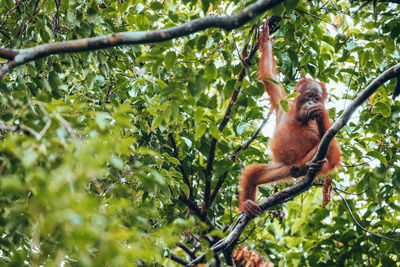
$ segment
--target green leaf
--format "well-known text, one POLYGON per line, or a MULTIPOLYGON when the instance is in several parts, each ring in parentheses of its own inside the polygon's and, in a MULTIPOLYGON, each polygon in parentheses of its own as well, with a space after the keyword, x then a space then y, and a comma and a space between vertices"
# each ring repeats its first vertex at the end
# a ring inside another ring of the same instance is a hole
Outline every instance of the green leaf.
POLYGON ((323 41, 330 45, 330 46, 334 47, 335 45, 335 40, 332 36, 324 35, 323 37, 323 41))
POLYGON ((162 3, 161 3, 157 1, 153 2, 151 2, 150 6, 152 10, 156 11, 162 9, 163 6, 162 3))
POLYGON ((205 90, 207 82, 206 81, 203 77, 199 76, 197 76, 195 82, 190 82, 188 88, 190 94, 197 99, 198 99, 204 90, 205 90))
POLYGON ((111 165, 118 169, 122 170, 123 168, 124 163, 123 162, 119 157, 114 156, 110 158, 110 161, 111 165))
POLYGON ((85 38, 90 37, 91 33, 91 29, 90 25, 84 22, 82 22, 81 24, 80 22, 79 33, 83 38, 85 38))
POLYGON ((190 192, 190 188, 185 184, 183 182, 180 186, 181 189, 183 193, 187 196, 189 196, 190 192))
MULTIPOLYGON (((192 142, 191 140, 187 138, 182 136, 181 138, 190 149, 192 146, 192 142)), ((206 125, 204 125, 204 133, 206 129, 206 125)))
POLYGON ((221 134, 220 132, 214 124, 211 124, 209 128, 210 130, 211 135, 216 139, 219 140, 221 138, 221 134))
POLYGON ((387 118, 390 117, 391 113, 391 109, 389 105, 387 104, 382 102, 378 102, 377 104, 376 102, 377 110, 378 112, 382 114, 382 116, 387 118))
POLYGON ((162 114, 158 114, 160 115, 156 115, 153 119, 152 124, 150 130, 151 131, 152 131, 160 126, 160 125, 163 120, 163 118, 162 114))
POLYGON ((194 115, 194 119, 196 124, 199 124, 201 121, 203 117, 204 110, 201 108, 199 108, 195 110, 194 115))
POLYGON ((102 17, 98 15, 97 10, 98 9, 93 8, 89 8, 87 12, 87 20, 88 22, 96 25, 100 25, 102 22, 102 17))
POLYGON ((285 6, 287 12, 295 8, 297 5, 299 1, 300 0, 288 0, 284 2, 284 6, 285 6))
POLYGON ((104 112, 100 112, 96 114, 96 122, 100 129, 104 130, 107 126, 108 125, 108 121, 107 119, 109 115, 109 114, 104 112))
POLYGON ((33 149, 29 149, 25 151, 24 151, 21 156, 23 157, 21 157, 23 164, 27 167, 32 166, 37 159, 38 158, 38 154, 33 149))
POLYGON ((251 123, 245 122, 240 122, 237 127, 236 130, 238 135, 242 135, 246 130, 250 124, 251 123))
POLYGON ((369 58, 369 52, 368 50, 364 50, 364 52, 362 54, 360 64, 361 62, 361 66, 365 66, 366 65, 369 58))
POLYGON ((88 87, 89 90, 92 90, 94 85, 95 79, 95 75, 96 77, 95 73, 91 72, 87 75, 86 80, 88 87))
POLYGON ((49 82, 52 89, 53 90, 59 90, 60 84, 61 86, 61 81, 58 75, 55 71, 53 71, 49 73, 49 82))
POLYGON ((205 15, 206 13, 207 15, 208 8, 209 10, 210 2, 209 0, 201 0, 202 5, 202 9, 205 15))
POLYGON ((264 81, 270 82, 274 84, 279 85, 279 82, 271 78, 263 78, 264 81))
POLYGON ((379 160, 385 167, 387 167, 387 163, 388 164, 386 159, 382 154, 377 151, 369 151, 368 153, 367 151, 367 155, 379 160))
POLYGON ((274 16, 281 17, 282 15, 285 11, 285 7, 283 3, 281 3, 277 5, 271 9, 271 11, 274 16))
POLYGON ((378 47, 375 47, 374 52, 374 59, 375 59, 377 64, 379 64, 384 60, 383 51, 380 47, 376 46, 378 47))
POLYGON ((285 112, 288 112, 289 110, 289 104, 287 100, 285 99, 283 99, 279 101, 280 105, 285 112))
POLYGON ((163 81, 159 79, 157 79, 157 85, 162 89, 166 88, 167 87, 169 86, 163 81))
POLYGON ((135 6, 135 10, 137 14, 143 13, 142 12, 145 8, 145 6, 143 4, 139 3, 135 6))
POLYGON ((178 120, 179 116, 179 107, 178 105, 174 100, 171 104, 171 120, 174 121, 178 120))
POLYGON ((176 60, 177 56, 176 58, 176 53, 172 51, 170 51, 166 54, 164 64, 165 62, 166 67, 170 69, 174 67, 176 60))
POLYGON ((52 90, 51 86, 50 86, 49 82, 46 78, 42 78, 40 81, 40 83, 43 89, 44 89, 50 93, 52 90))
POLYGON ((269 187, 262 186, 258 187, 258 188, 260 192, 264 197, 268 197, 272 194, 272 190, 269 187))
POLYGON ((217 75, 217 71, 216 67, 214 63, 211 63, 207 65, 205 70, 204 77, 209 80, 213 80, 216 79, 217 75))
POLYGON ((294 92, 292 93, 287 96, 287 99, 295 98, 299 96, 301 94, 297 92, 294 92))
POLYGON ((224 99, 229 99, 231 96, 233 92, 236 82, 236 80, 232 79, 233 80, 229 80, 226 84, 224 88, 224 99))
POLYGON ((198 139, 205 134, 206 130, 207 130, 207 126, 206 123, 202 122, 204 123, 202 123, 199 125, 198 126, 195 130, 195 135, 196 139, 198 139))
POLYGON ((180 164, 179 160, 173 157, 170 157, 169 159, 171 163, 175 164, 176 165, 180 165, 180 164))
POLYGON ((208 37, 207 35, 203 35, 200 37, 199 38, 197 42, 197 49, 200 51, 204 49, 207 43, 208 37))

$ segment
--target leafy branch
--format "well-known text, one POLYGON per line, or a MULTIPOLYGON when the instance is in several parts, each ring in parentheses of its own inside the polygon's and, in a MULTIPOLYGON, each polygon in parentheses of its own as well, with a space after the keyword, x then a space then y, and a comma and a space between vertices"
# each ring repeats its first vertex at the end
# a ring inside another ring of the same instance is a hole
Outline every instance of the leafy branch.
MULTIPOLYGON (((231 117, 231 113, 232 107, 236 104, 237 98, 240 92, 241 88, 241 84, 244 78, 246 73, 246 69, 252 65, 252 60, 256 53, 258 49, 258 34, 257 30, 254 35, 252 45, 247 55, 247 46, 246 44, 242 50, 242 55, 245 59, 242 59, 243 66, 239 74, 233 91, 231 97, 230 101, 226 110, 223 118, 218 126, 219 133, 220 131, 221 133, 228 123, 231 117)), ((206 210, 210 207, 222 184, 227 174, 227 172, 222 175, 219 179, 215 188, 211 194, 211 181, 213 165, 215 154, 217 139, 213 137, 210 144, 210 148, 207 165, 205 171, 205 179, 206 183, 205 188, 205 195, 204 199, 206 210)), ((235 161, 238 153, 242 150, 246 149, 250 144, 258 135, 264 125, 266 124, 266 120, 252 138, 248 141, 247 146, 240 148, 240 147, 235 151, 235 155, 231 157, 232 161, 235 161)), ((276 25, 282 19, 279 17, 271 17, 269 24, 272 33, 278 30, 276 25)), ((255 28, 254 25, 250 33, 250 35, 255 28)))
MULTIPOLYGON (((360 106, 382 85, 389 80, 400 75, 400 64, 397 64, 384 72, 368 85, 350 105, 345 110, 339 118, 327 131, 323 137, 318 148, 318 150, 311 162, 314 163, 326 157, 330 143, 341 128, 342 128, 347 124, 355 110, 360 106)), ((292 186, 278 192, 272 195, 260 203, 259 206, 262 212, 265 212, 267 209, 279 204, 292 200, 296 196, 304 192, 310 188, 315 178, 316 174, 311 168, 305 178, 298 183, 292 186)), ((241 213, 229 234, 214 245, 211 249, 215 252, 228 249, 236 244, 238 239, 246 227, 252 219, 241 213)), ((204 261, 206 253, 204 253, 185 266, 194 266, 204 261)))
POLYGON ((52 55, 57 54, 90 51, 112 47, 131 44, 137 44, 161 42, 188 35, 193 33, 211 28, 218 28, 230 31, 244 25, 250 21, 285 0, 259 0, 236 14, 231 16, 212 16, 196 19, 184 24, 166 29, 150 31, 124 32, 77 40, 49 43, 30 48, 22 49, 16 49, 0 48, 0 57, 6 59, 11 60, 0 69, 0 80, 10 71, 16 67, 31 61, 52 55))
POLYGON ((352 219, 360 229, 364 231, 369 234, 385 239, 396 242, 400 242, 399 240, 391 238, 387 236, 376 233, 369 230, 360 224, 354 216, 348 203, 346 199, 340 194, 340 190, 339 190, 336 188, 332 189, 337 193, 344 203, 352 219))

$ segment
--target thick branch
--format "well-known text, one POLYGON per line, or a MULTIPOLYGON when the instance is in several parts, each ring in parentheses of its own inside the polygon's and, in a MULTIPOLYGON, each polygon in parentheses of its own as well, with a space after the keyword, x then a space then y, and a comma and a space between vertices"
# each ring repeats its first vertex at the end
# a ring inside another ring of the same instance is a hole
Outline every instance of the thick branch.
MULTIPOLYGON (((323 137, 316 154, 311 162, 314 163, 326 157, 330 143, 338 131, 345 126, 357 108, 361 105, 382 85, 389 80, 400 75, 400 64, 397 64, 384 72, 367 86, 360 94, 346 109, 340 117, 328 130, 323 137)), ((303 180, 296 184, 272 195, 260 203, 259 206, 263 213, 272 206, 286 202, 292 199, 299 194, 309 189, 316 175, 317 174, 310 169, 303 180)), ((237 240, 251 219, 243 214, 241 214, 237 220, 231 231, 226 238, 219 241, 211 248, 214 252, 226 249, 237 240)), ((205 260, 205 253, 200 256, 188 264, 187 266, 193 266, 205 260)))
POLYGON ((161 42, 188 35, 200 31, 211 28, 217 28, 224 29, 228 31, 238 28, 285 0, 259 0, 235 15, 218 17, 214 16, 196 19, 182 25, 165 29, 152 31, 127 32, 117 33, 107 36, 102 36, 77 40, 45 44, 30 48, 17 50, 5 49, 0 56, 12 61, 0 70, 0 81, 5 74, 13 68, 33 60, 56 54, 76 52, 90 51, 129 44, 137 44, 161 42), (18 52, 12 59, 5 51, 9 50, 9 53, 18 52))
POLYGON ((8 59, 9 60, 13 60, 14 58, 18 53, 17 51, 5 48, 0 48, 0 58, 8 59))

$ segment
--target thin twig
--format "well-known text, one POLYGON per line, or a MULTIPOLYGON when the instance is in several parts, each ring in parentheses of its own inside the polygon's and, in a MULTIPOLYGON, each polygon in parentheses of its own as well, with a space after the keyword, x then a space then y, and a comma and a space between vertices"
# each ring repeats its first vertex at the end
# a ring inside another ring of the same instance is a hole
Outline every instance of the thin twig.
POLYGON ((75 137, 76 132, 71 126, 69 122, 64 119, 61 115, 55 112, 53 112, 53 114, 58 121, 63 125, 73 138, 74 137, 75 137))
POLYGON ((236 245, 237 245, 246 241, 251 235, 254 231, 256 227, 256 225, 255 223, 249 234, 242 240, 238 241, 236 245))
POLYGON ((19 7, 20 1, 16 1, 16 3, 13 8, 9 10, 5 16, 5 18, 0 25, 0 28, 2 28, 4 24, 7 20, 10 14, 13 12, 19 7))
POLYGON ((32 15, 26 24, 23 24, 19 31, 18 36, 21 36, 25 30, 27 26, 27 24, 29 24, 36 16, 40 10, 43 6, 48 0, 44 0, 38 8, 34 10, 33 14, 32 15))
POLYGON ((111 80, 109 85, 107 89, 106 95, 103 101, 101 102, 100 109, 103 109, 103 107, 107 102, 108 104, 109 97, 111 93, 111 90, 113 85, 113 81, 111 80))
POLYGON ((369 164, 372 160, 370 160, 370 161, 362 163, 360 163, 349 165, 344 165, 341 167, 347 168, 351 168, 355 167, 362 166, 369 164))
POLYGON ((334 188, 334 191, 338 194, 345 204, 345 205, 351 216, 351 217, 358 227, 362 230, 369 234, 385 239, 396 242, 400 242, 400 240, 397 240, 380 234, 370 231, 364 227, 357 221, 352 212, 351 209, 348 204, 346 199, 338 192, 340 191, 334 188))
POLYGON ((0 130, 8 131, 12 131, 13 132, 18 130, 19 128, 19 126, 17 126, 5 123, 2 121, 0 121, 0 130))
POLYGON ((315 18, 328 24, 336 28, 337 27, 336 25, 321 18, 315 15, 299 9, 296 9, 296 11, 310 16, 315 18))
POLYGON ((334 189, 339 191, 345 194, 349 195, 358 196, 363 194, 367 192, 368 190, 369 192, 369 188, 359 193, 351 193, 343 190, 336 187, 334 187, 334 189))
POLYGON ((268 121, 272 112, 272 110, 270 110, 267 116, 256 131, 246 143, 240 146, 236 149, 234 154, 231 156, 231 160, 234 161, 237 159, 239 153, 244 150, 248 148, 253 141, 258 137, 258 135, 261 131, 268 121))
MULTIPOLYGON (((236 149, 234 154, 230 157, 233 162, 235 162, 240 152, 248 148, 253 141, 258 137, 258 135, 261 131, 267 122, 270 116, 271 112, 272 111, 270 111, 266 119, 262 122, 260 126, 247 142, 236 149)), ((215 187, 211 194, 210 199, 210 205, 212 204, 215 198, 223 184, 229 172, 229 170, 223 173, 219 178, 215 187)))
POLYGON ((197 216, 198 218, 204 222, 209 226, 210 230, 214 230, 215 228, 215 227, 209 219, 208 217, 204 217, 202 216, 202 212, 201 210, 193 200, 188 199, 184 193, 182 192, 180 192, 179 199, 184 202, 191 212, 197 216))
POLYGON ((41 139, 47 131, 49 128, 51 124, 51 119, 47 119, 49 120, 46 122, 46 124, 39 134, 40 138, 38 139, 41 139))

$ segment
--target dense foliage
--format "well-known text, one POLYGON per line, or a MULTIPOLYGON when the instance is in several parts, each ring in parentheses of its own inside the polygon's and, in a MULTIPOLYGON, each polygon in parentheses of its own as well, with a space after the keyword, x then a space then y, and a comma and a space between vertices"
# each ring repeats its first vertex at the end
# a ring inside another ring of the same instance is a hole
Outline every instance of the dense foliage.
MULTIPOLYGON (((400 62, 400 5, 388 1, 289 1, 233 32, 211 29, 161 43, 130 45, 88 52, 49 56, 18 67, 0 81, 0 235, 0 265, 18 266, 29 265, 123 266, 128 265, 179 265, 170 259, 171 254, 190 260, 190 256, 177 246, 178 241, 199 255, 229 231, 228 227, 237 214, 238 178, 243 167, 256 162, 269 162, 268 137, 261 133, 247 148, 235 154, 236 150, 250 139, 268 114, 269 106, 265 100, 263 85, 257 81, 259 53, 248 67, 242 62, 257 36, 253 26, 272 13, 282 18, 278 25, 274 50, 282 80, 289 93, 303 73, 328 84, 328 90, 335 89, 328 98, 329 113, 333 122, 358 93, 387 68, 400 62), (224 182, 208 209, 203 203, 207 178, 211 178, 211 196, 219 180, 224 182), (231 99, 233 92, 239 92, 236 102, 231 99), (236 82, 242 69, 244 73, 242 81, 236 82), (223 118, 229 119, 225 127, 220 126, 223 118), (225 115, 231 101, 230 115, 225 115)), ((104 1, 54 0, 5 0, 0 3, 0 46, 17 49, 33 47, 40 44, 91 37, 125 31, 145 31, 166 28, 211 15, 230 15, 245 9, 248 1, 201 0, 193 1, 108 0, 104 1)), ((321 187, 315 186, 309 191, 255 219, 242 236, 246 243, 278 266, 362 265, 393 266, 400 264, 400 243, 367 234, 357 226, 341 198, 336 193, 332 202, 323 209, 321 187)), ((400 240, 400 139, 399 123, 400 102, 391 99, 396 81, 392 80, 378 90, 337 137, 343 153, 343 168, 333 175, 335 187, 357 195, 340 194, 346 198, 356 220, 366 229, 400 240)), ((207 260, 212 266, 225 261, 224 255, 208 253, 207 260)), ((285 186, 281 185, 275 188, 261 187, 259 196, 264 197, 285 186)), ((7 62, 0 58, 0 66, 7 62)))

